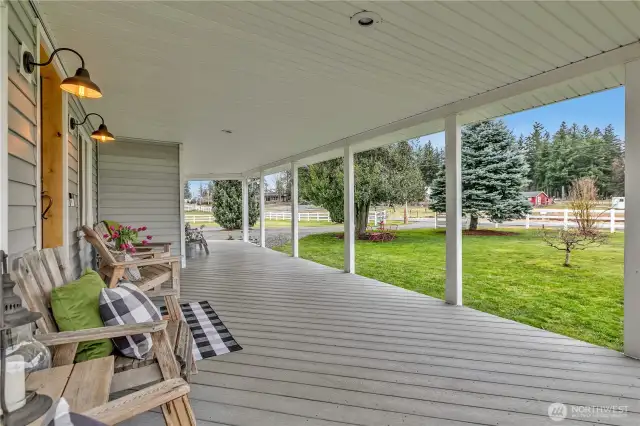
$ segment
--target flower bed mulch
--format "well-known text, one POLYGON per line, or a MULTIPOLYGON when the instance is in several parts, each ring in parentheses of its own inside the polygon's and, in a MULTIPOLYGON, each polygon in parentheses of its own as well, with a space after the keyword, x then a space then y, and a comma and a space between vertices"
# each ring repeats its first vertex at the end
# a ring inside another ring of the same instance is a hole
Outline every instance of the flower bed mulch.
MULTIPOLYGON (((388 242, 394 240, 396 237, 395 233, 387 232, 378 232, 372 233, 368 232, 358 235, 357 239, 360 240, 379 242, 388 242)), ((344 233, 337 233, 336 238, 340 239, 344 239, 344 233)))

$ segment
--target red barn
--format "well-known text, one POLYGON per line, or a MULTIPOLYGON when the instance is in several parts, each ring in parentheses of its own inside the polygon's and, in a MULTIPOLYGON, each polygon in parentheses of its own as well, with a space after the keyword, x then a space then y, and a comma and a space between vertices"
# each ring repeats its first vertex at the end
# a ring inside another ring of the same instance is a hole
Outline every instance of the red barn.
POLYGON ((541 191, 531 191, 527 192, 523 192, 522 195, 529 200, 532 206, 540 206, 547 205, 552 203, 552 198, 548 196, 545 192, 541 191))

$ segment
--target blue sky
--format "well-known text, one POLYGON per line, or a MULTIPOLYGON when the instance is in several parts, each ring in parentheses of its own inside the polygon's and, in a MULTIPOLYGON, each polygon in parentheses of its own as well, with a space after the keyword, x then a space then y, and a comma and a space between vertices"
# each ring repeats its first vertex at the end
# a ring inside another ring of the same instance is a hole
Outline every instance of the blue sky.
MULTIPOLYGON (((531 130, 533 123, 537 121, 541 123, 551 132, 555 132, 563 120, 570 124, 575 122, 581 125, 587 125, 591 128, 598 127, 602 129, 609 124, 613 125, 618 135, 624 140, 624 87, 614 89, 542 107, 510 115, 502 118, 517 137, 521 134, 527 135, 531 130)), ((444 132, 428 135, 420 139, 425 142, 429 139, 438 146, 444 147, 444 132)), ((193 193, 196 194, 201 181, 191 181, 190 185, 193 193)))
MULTIPOLYGON (((591 128, 598 127, 602 129, 609 124, 613 125, 618 135, 624 140, 624 87, 618 88, 538 108, 517 113, 502 118, 517 137, 521 134, 526 135, 530 133, 533 123, 537 121, 543 124, 545 128, 551 132, 555 132, 564 120, 570 125, 575 122, 581 125, 587 125, 591 128)), ((444 147, 444 132, 422 137, 421 141, 431 140, 434 144, 444 147)))

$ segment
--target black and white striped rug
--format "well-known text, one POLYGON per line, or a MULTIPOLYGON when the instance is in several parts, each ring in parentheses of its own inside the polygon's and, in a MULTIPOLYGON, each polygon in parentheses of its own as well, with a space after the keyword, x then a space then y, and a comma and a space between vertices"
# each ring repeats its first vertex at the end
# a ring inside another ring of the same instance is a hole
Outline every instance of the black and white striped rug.
MULTIPOLYGON (((196 361, 241 350, 242 348, 235 340, 213 309, 208 301, 185 303, 180 304, 183 318, 190 327, 193 337, 194 342, 193 347, 193 354, 196 361)), ((167 314, 166 307, 162 306, 160 310, 163 316, 167 314)))

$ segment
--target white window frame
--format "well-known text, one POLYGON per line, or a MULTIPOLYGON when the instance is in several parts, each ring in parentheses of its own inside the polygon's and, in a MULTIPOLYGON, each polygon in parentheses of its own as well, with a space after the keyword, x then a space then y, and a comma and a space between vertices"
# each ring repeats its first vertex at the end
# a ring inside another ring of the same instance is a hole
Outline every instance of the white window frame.
POLYGON ((81 198, 80 202, 81 216, 81 224, 93 227, 93 174, 92 170, 93 162, 93 139, 90 138, 83 127, 78 136, 79 140, 79 147, 81 147, 81 162, 80 166, 82 171, 80 179, 81 179, 81 191, 78 193, 81 198))

